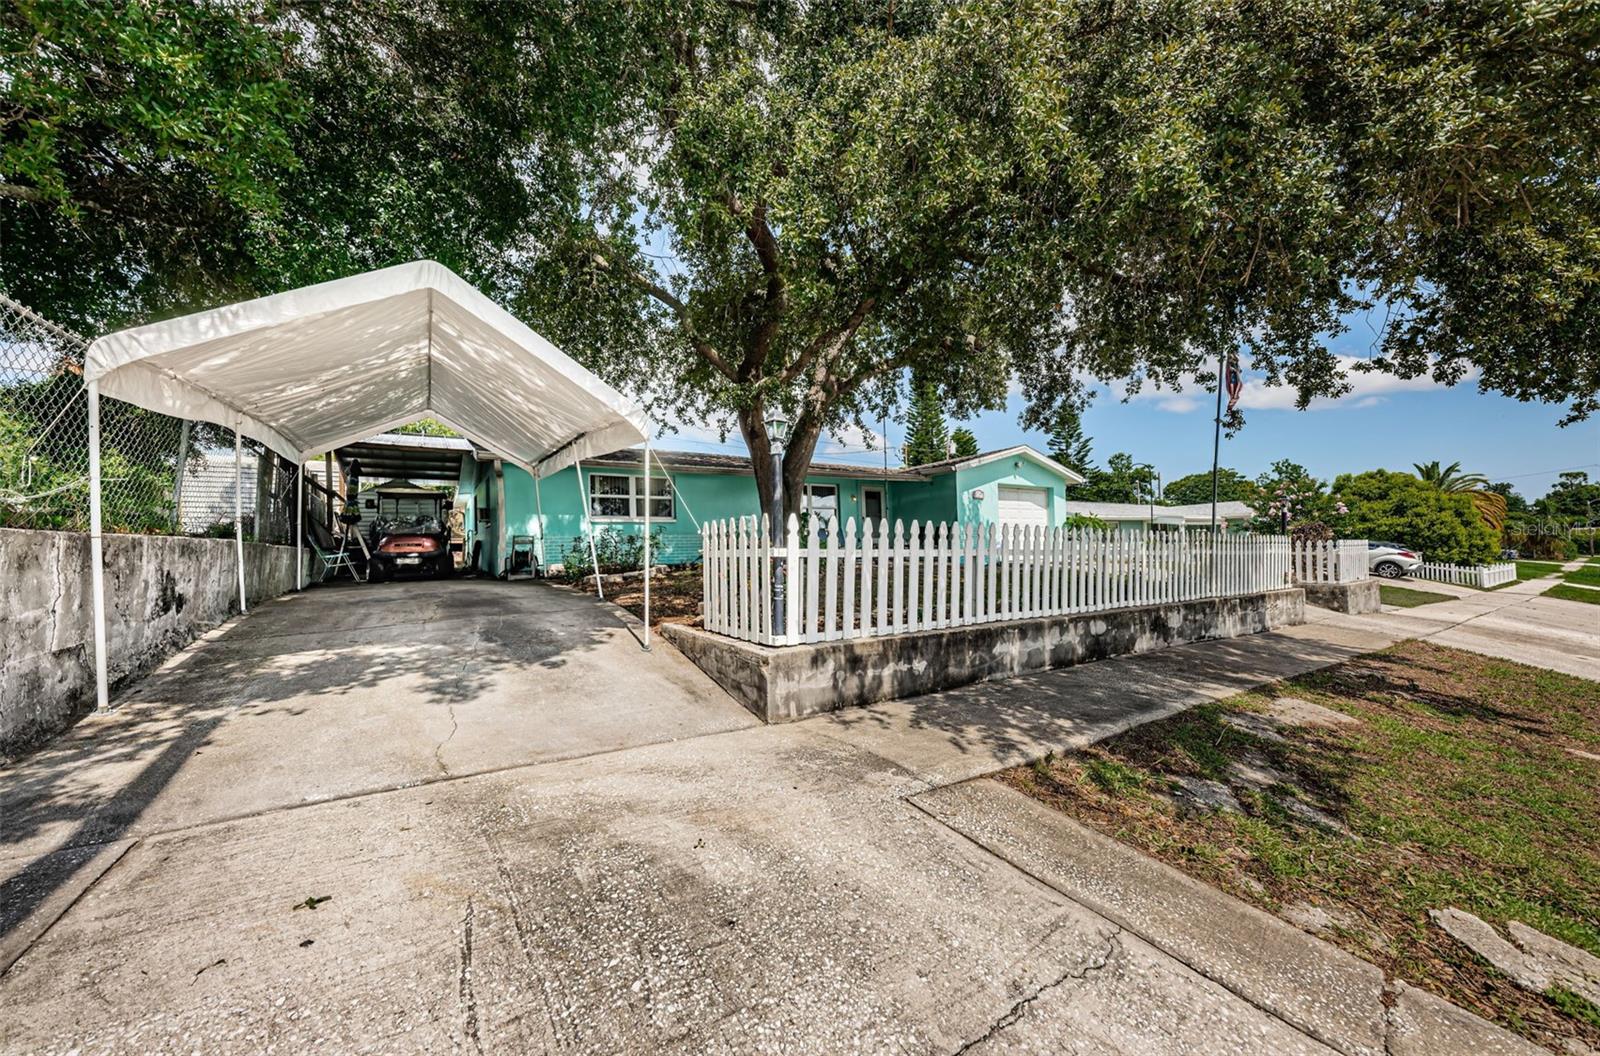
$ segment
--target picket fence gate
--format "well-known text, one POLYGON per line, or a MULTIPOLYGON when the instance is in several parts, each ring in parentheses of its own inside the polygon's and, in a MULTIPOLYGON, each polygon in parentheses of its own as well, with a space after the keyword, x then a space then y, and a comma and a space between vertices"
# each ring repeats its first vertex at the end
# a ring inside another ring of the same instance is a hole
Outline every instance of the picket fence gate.
POLYGON ((1291 576, 1295 583, 1340 584, 1357 582, 1369 578, 1369 548, 1366 539, 1345 539, 1322 542, 1308 541, 1292 541, 1290 545, 1291 576))
POLYGON ((706 522, 702 527, 704 627, 710 631, 771 646, 900 634, 1010 620, 1101 611, 1143 605, 1252 594, 1284 587, 1290 582, 1290 547, 1286 537, 1179 532, 1157 533, 1041 526, 870 521, 816 522, 804 534, 798 517, 789 517, 783 545, 771 545, 765 516, 706 522), (780 579, 784 586, 782 620, 774 621, 773 595, 780 579))
POLYGON ((1516 564, 1509 562, 1488 565, 1466 566, 1442 563, 1424 563, 1411 574, 1416 578, 1486 589, 1505 584, 1516 579, 1516 564))

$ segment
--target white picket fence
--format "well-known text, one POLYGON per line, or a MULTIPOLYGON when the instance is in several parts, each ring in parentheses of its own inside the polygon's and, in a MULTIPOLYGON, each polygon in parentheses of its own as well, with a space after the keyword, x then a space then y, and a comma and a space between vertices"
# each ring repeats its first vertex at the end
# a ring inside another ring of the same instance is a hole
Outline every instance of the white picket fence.
POLYGON ((1285 587, 1289 582, 1289 539, 1282 537, 1181 532, 1159 533, 1012 525, 880 522, 831 522, 803 535, 798 518, 789 517, 785 545, 771 546, 765 520, 752 517, 703 524, 703 623, 707 630, 762 644, 781 645, 896 634, 985 623, 1253 593, 1285 587), (772 598, 777 578, 784 582, 783 616, 775 627, 772 598))
POLYGON ((1478 588, 1487 589, 1513 581, 1517 576, 1515 563, 1506 562, 1488 565, 1470 566, 1425 562, 1411 574, 1417 578, 1478 588))
POLYGON ((1323 542, 1292 541, 1290 545, 1291 577, 1295 583, 1340 584, 1356 582, 1369 578, 1369 547, 1365 539, 1346 539, 1323 542))

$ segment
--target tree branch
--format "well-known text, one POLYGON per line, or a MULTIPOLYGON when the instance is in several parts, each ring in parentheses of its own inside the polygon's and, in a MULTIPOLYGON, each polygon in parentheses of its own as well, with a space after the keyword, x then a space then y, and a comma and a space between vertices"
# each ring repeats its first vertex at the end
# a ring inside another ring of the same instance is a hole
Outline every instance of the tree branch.
POLYGON ((687 305, 669 290, 647 276, 629 268, 614 270, 605 255, 595 252, 592 258, 595 265, 602 270, 616 274, 631 285, 647 294, 671 311, 677 319, 683 332, 697 353, 715 369, 730 380, 739 381, 738 376, 732 366, 707 342, 696 335, 688 311, 687 305))

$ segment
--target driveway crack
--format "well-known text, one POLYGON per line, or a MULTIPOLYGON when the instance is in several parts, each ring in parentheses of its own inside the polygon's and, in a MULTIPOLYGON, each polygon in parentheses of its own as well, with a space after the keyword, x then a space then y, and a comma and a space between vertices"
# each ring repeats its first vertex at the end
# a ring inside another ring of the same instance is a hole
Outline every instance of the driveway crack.
POLYGON ((460 945, 459 997, 463 1007, 465 1032, 475 1052, 481 1054, 483 1050, 480 1033, 480 1026, 473 980, 473 953, 475 909, 471 896, 467 900, 460 945))
POLYGON ((1040 997, 1069 982, 1082 980, 1107 967, 1122 950, 1120 940, 1122 929, 1117 925, 1095 956, 1085 963, 1062 973, 1018 1000, 1002 1015, 994 1021, 982 1035, 965 1042, 953 1052, 951 1056, 960 1056, 993 1039, 1002 1031, 1017 1023, 1040 997))

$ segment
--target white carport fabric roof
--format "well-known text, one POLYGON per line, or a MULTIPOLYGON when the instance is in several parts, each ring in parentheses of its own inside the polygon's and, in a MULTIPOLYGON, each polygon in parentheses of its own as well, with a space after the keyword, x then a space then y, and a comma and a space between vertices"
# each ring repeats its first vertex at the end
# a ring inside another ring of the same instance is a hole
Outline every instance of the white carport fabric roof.
POLYGON ((434 261, 417 261, 111 334, 94 341, 86 355, 84 380, 98 382, 99 392, 148 409, 235 428, 295 462, 431 415, 534 475, 547 475, 578 460, 632 446, 647 438, 644 412, 447 268, 434 261))

